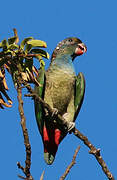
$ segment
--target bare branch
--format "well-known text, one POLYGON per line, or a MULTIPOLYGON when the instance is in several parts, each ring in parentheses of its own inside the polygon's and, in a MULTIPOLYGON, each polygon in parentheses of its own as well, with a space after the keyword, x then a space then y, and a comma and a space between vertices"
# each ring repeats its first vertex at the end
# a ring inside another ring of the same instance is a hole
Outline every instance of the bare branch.
POLYGON ((44 178, 44 175, 45 171, 43 171, 41 176, 40 179, 41 180, 45 179, 44 178))
POLYGON ((20 178, 26 180, 26 178, 20 175, 17 176, 20 178))
POLYGON ((25 180, 33 180, 30 178, 26 178, 20 175, 18 175, 19 178, 25 180))
POLYGON ((17 99, 18 97, 19 106, 19 110, 21 121, 21 125, 23 133, 24 139, 24 143, 26 150, 26 155, 25 168, 21 166, 19 162, 17 164, 19 169, 20 168, 26 176, 26 179, 29 180, 33 180, 33 176, 32 178, 30 171, 31 161, 31 146, 29 140, 28 132, 26 126, 26 120, 24 114, 23 105, 22 94, 22 90, 20 82, 19 84, 20 84, 17 88, 17 92, 18 96, 17 99))
POLYGON ((76 163, 75 160, 76 162, 76 157, 80 149, 80 147, 79 145, 75 151, 72 161, 65 171, 65 173, 61 176, 60 180, 64 180, 68 174, 70 170, 74 165, 76 163))
POLYGON ((101 166, 103 171, 108 178, 110 180, 114 180, 114 178, 112 174, 109 170, 101 155, 100 154, 100 149, 96 149, 94 145, 92 144, 91 143, 86 136, 83 135, 80 131, 75 128, 73 131, 74 135, 84 142, 84 144, 90 148, 90 149, 89 153, 94 155, 98 162, 101 166))

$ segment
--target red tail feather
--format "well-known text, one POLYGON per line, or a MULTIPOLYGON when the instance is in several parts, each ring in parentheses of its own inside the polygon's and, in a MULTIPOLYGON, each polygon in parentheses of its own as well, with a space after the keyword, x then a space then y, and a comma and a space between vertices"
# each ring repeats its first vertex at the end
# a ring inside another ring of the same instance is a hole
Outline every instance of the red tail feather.
POLYGON ((45 125, 44 127, 43 130, 43 138, 44 148, 44 152, 53 152, 55 154, 58 148, 58 146, 60 142, 61 135, 61 131, 59 129, 55 128, 47 129, 45 125))

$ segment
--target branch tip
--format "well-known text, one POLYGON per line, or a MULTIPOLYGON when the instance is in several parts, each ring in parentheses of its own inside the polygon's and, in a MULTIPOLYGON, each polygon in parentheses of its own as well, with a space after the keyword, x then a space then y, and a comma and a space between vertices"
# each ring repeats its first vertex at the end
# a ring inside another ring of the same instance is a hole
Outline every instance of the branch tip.
POLYGON ((69 164, 64 173, 60 178, 60 180, 64 180, 69 173, 71 169, 74 165, 75 163, 76 165, 76 157, 80 149, 80 147, 79 145, 75 151, 74 155, 73 156, 72 163, 71 161, 70 166, 69 164))

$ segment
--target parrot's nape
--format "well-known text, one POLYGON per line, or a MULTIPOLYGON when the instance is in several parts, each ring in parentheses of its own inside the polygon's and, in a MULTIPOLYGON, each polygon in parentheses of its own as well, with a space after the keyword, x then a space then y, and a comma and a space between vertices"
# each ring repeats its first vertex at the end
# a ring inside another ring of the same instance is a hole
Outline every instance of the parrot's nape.
MULTIPOLYGON (((79 73, 77 77, 73 66, 73 61, 76 57, 81 55, 87 51, 87 49, 80 39, 74 37, 70 37, 60 42, 57 46, 53 52, 50 65, 47 71, 45 71, 42 67, 39 71, 39 74, 37 78, 38 82, 39 82, 40 86, 35 86, 35 92, 47 103, 56 111, 68 121, 71 125, 70 129, 73 126, 81 107, 83 101, 85 89, 85 82, 84 77, 82 73, 79 73)), ((47 164, 52 164, 54 160, 58 147, 58 146, 63 139, 67 134, 68 132, 63 131, 58 125, 53 117, 49 115, 49 114, 46 109, 44 109, 42 105, 34 99, 35 107, 35 112, 37 124, 41 135, 44 147, 44 158, 47 164)))

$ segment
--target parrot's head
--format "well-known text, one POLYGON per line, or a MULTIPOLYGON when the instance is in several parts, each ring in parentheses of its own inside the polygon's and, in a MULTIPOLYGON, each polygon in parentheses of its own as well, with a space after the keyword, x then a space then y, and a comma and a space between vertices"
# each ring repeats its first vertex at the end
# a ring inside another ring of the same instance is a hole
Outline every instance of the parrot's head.
POLYGON ((71 38, 67 38, 60 42, 57 46, 53 52, 51 60, 52 62, 57 56, 61 55, 59 56, 66 54, 70 55, 73 61, 74 59, 74 58, 83 54, 87 51, 87 48, 85 44, 84 43, 83 44, 81 40, 75 37, 69 37, 71 38))

